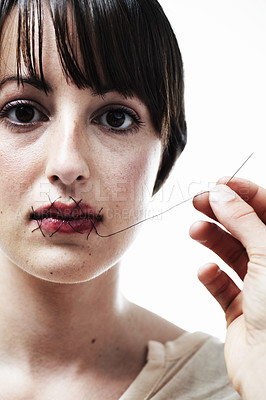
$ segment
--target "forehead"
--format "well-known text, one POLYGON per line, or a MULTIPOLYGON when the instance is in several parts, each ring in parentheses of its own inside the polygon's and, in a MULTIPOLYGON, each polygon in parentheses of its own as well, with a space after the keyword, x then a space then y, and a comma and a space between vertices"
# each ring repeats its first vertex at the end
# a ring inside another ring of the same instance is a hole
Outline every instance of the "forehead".
MULTIPOLYGON (((90 20, 91 25, 89 30, 85 31, 82 26, 78 28, 80 22, 68 2, 62 0, 62 3, 66 4, 65 15, 59 13, 60 6, 53 11, 47 2, 33 2, 26 0, 30 5, 31 9, 21 6, 16 6, 5 19, 1 32, 0 65, 0 73, 2 77, 15 71, 19 80, 20 76, 28 76, 42 80, 45 87, 45 75, 52 74, 55 61, 60 64, 65 79, 74 83, 78 88, 91 87, 95 92, 104 94, 106 91, 115 90, 125 95, 133 95, 135 82, 129 75, 130 69, 119 56, 124 57, 122 46, 117 47, 118 51, 116 55, 117 62, 114 68, 107 65, 113 57, 114 51, 107 55, 102 47, 102 43, 108 47, 107 38, 102 38, 96 25, 100 22, 90 20), (34 8, 36 3, 39 9, 34 8)), ((108 41, 113 40, 107 31, 108 41)), ((61 2, 55 2, 55 4, 61 4, 61 2)), ((77 4, 83 2, 77 1, 77 4)), ((88 25, 88 19, 85 24, 88 25)))
POLYGON ((7 17, 4 24, 1 34, 0 61, 0 77, 2 82, 7 76, 16 76, 18 81, 20 77, 26 77, 37 81, 41 81, 40 77, 43 72, 43 76, 52 76, 55 69, 55 64, 61 65, 56 43, 55 33, 52 19, 47 7, 44 6, 42 20, 42 36, 39 35, 39 22, 36 12, 34 17, 30 21, 28 37, 26 33, 21 26, 18 7, 15 7, 7 17))
POLYGON ((155 0, 72 0, 55 0, 0 0, 9 4, 17 4, 6 18, 0 18, 1 45, 0 52, 0 75, 15 73, 18 78, 26 75, 32 78, 42 80, 44 88, 48 69, 53 72, 52 60, 59 63, 65 79, 69 80, 79 88, 91 88, 98 94, 103 94, 109 91, 115 91, 127 97, 135 95, 148 107, 157 131, 161 132, 162 124, 167 112, 169 93, 165 92, 171 87, 166 64, 165 47, 169 41, 168 22, 163 15, 155 0), (4 20, 3 30, 1 24, 4 20))
POLYGON ((16 55, 17 49, 17 41, 18 21, 17 14, 13 10, 10 15, 6 19, 1 33, 0 52, 0 74, 2 77, 6 74, 8 74, 12 71, 16 70, 17 59, 16 55))

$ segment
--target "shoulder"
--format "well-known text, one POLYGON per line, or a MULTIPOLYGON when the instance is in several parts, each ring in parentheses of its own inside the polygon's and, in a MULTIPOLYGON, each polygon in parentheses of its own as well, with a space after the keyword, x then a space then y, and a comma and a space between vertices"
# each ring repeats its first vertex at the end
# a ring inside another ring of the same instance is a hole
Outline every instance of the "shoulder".
POLYGON ((164 361, 165 369, 157 386, 154 393, 162 391, 168 396, 164 398, 178 399, 182 400, 187 398, 215 400, 237 400, 241 398, 235 391, 228 377, 224 359, 224 345, 218 339, 197 331, 196 333, 185 333, 175 340, 168 342, 163 345, 159 344, 160 350, 157 343, 150 342, 150 353, 156 352, 155 348, 164 355, 164 361), (178 398, 176 391, 178 387, 178 398))
POLYGON ((120 400, 137 400, 141 399, 172 400, 185 400, 189 399, 200 400, 240 400, 239 396, 234 389, 230 382, 226 371, 223 354, 223 344, 217 339, 206 334, 197 332, 198 333, 185 333, 174 340, 163 343, 153 340, 149 341, 148 346, 147 363, 138 376, 120 400))
POLYGON ((148 345, 146 364, 133 384, 127 392, 125 399, 134 399, 140 398, 155 399, 184 400, 189 398, 197 400, 207 399, 210 400, 240 400, 240 397, 234 389, 229 379, 226 368, 224 358, 224 345, 220 340, 202 332, 191 333, 187 332, 156 315, 140 307, 132 305, 131 312, 135 325, 133 336, 137 343, 148 345), (144 397, 142 393, 149 393, 149 397, 144 397))
POLYGON ((134 328, 130 333, 134 340, 134 346, 146 347, 146 364, 132 384, 121 399, 132 400, 143 398, 161 400, 185 400, 190 399, 200 400, 204 399, 213 400, 240 400, 239 396, 234 389, 228 377, 224 359, 224 344, 216 338, 204 333, 188 333, 158 316, 138 306, 130 305, 132 321, 134 319, 134 328))
POLYGON ((163 343, 173 340, 181 336, 185 331, 177 326, 168 321, 161 317, 145 309, 134 304, 131 304, 131 314, 134 320, 135 325, 138 331, 146 345, 149 340, 157 341, 163 343))

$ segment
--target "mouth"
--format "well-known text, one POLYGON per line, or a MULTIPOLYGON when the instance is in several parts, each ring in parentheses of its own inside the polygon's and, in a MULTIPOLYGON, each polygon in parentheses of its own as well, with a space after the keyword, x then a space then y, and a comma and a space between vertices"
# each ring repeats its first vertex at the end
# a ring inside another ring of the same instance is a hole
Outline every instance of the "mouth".
POLYGON ((100 214, 102 210, 98 212, 86 203, 81 204, 82 200, 78 202, 71 198, 73 200, 73 204, 67 204, 57 201, 52 202, 48 205, 34 210, 33 207, 29 217, 31 221, 36 221, 37 225, 33 232, 39 229, 44 237, 47 232, 51 238, 55 233, 66 234, 82 234, 87 233, 88 236, 104 218, 100 214))

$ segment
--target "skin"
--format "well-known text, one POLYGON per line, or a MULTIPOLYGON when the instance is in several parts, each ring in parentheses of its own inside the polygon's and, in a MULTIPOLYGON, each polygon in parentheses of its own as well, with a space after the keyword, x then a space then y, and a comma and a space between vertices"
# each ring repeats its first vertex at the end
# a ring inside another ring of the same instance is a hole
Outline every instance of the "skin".
POLYGON ((234 178, 227 186, 224 185, 228 178, 222 178, 215 189, 208 194, 196 197, 193 205, 204 214, 213 219, 214 222, 199 221, 191 227, 190 234, 192 238, 198 241, 217 254, 235 271, 244 282, 242 292, 231 278, 215 264, 210 263, 202 267, 199 272, 199 279, 223 308, 227 322, 227 333, 225 347, 225 358, 230 379, 243 400, 264 400, 266 392, 265 378, 266 364, 266 319, 265 315, 266 301, 266 244, 266 217, 266 190, 253 183, 243 179, 234 178), (216 222, 222 224, 226 231, 219 227, 216 222))
MULTIPOLYGON (((136 97, 126 98, 115 92, 107 93, 104 97, 95 95, 90 88, 81 90, 63 76, 56 49, 52 24, 46 13, 44 28, 43 66, 45 78, 51 88, 48 94, 28 83, 18 86, 15 81, 5 81, 0 90, 0 108, 2 112, 7 103, 27 99, 45 118, 39 118, 30 126, 19 126, 10 112, 0 117, 0 163, 1 167, 0 188, 0 246, 1 250, 0 289, 1 296, 0 307, 0 378, 1 396, 10 399, 84 399, 90 392, 90 399, 112 399, 119 398, 143 367, 145 363, 147 341, 153 339, 163 342, 176 338, 183 331, 152 314, 128 302, 119 292, 119 260, 135 237, 136 228, 103 240, 93 232, 87 241, 85 235, 63 235, 58 232, 53 237, 43 236, 39 230, 32 232, 37 223, 29 218, 31 210, 49 204, 48 194, 53 201, 60 196, 63 203, 71 204, 70 195, 89 204, 97 210, 103 208, 103 220, 98 227, 100 234, 109 234, 140 220, 150 197, 161 157, 161 142, 152 124, 147 106, 136 97), (111 131, 99 117, 110 104, 121 105, 137 113, 143 124, 139 127, 131 121, 132 132, 123 133, 111 131)), ((16 28, 13 23, 6 26, 0 68, 0 81, 16 75, 16 50, 13 38, 16 28)))
MULTIPOLYGON (((44 75, 52 89, 48 95, 28 84, 18 87, 14 81, 5 82, 0 91, 0 110, 9 102, 19 99, 31 100, 46 117, 24 130, 7 124, 8 116, 0 116, 0 163, 1 167, 0 190, 0 246, 1 250, 0 291, 1 295, 0 310, 0 377, 1 397, 11 399, 84 399, 90 392, 90 400, 119 398, 140 371, 145 363, 147 340, 163 341, 175 339, 182 330, 131 304, 122 297, 118 287, 120 258, 134 238, 136 229, 103 240, 93 233, 86 242, 84 235, 56 235, 44 238, 39 231, 32 232, 37 223, 29 219, 30 210, 49 203, 47 193, 53 201, 59 196, 68 205, 70 195, 90 204, 97 209, 104 207, 104 218, 98 229, 103 234, 111 233, 135 222, 141 217, 139 211, 146 207, 153 186, 160 160, 161 144, 151 122, 147 107, 137 97, 125 98, 114 91, 103 97, 95 96, 90 89, 80 90, 64 78, 57 55, 51 21, 45 17, 44 75), (145 124, 127 135, 111 132, 92 118, 109 104, 120 104, 134 110, 145 124)), ((214 224, 199 222, 191 228, 191 236, 215 252, 231 266, 244 281, 243 291, 215 264, 207 264, 199 271, 199 278, 224 309, 228 325, 225 354, 229 376, 244 400, 261 400, 265 398, 266 340, 265 297, 266 275, 266 249, 265 206, 266 190, 244 180, 235 179, 228 184, 233 190, 219 184, 216 192, 195 198, 195 208, 214 219, 214 224), (226 196, 217 201, 217 194, 226 191, 226 196), (217 221, 226 228, 227 233, 216 225, 217 221)), ((1 80, 16 73, 13 24, 6 27, 0 69, 1 80)))

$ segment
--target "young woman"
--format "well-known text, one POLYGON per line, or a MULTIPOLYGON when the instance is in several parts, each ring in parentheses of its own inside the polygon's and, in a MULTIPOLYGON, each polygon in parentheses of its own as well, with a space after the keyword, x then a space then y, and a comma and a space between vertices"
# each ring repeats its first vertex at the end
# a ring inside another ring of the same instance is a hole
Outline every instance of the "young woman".
POLYGON ((136 399, 239 399, 238 391, 243 399, 263 399, 266 392, 264 387, 265 353, 265 262, 264 190, 245 181, 233 180, 229 186, 219 185, 209 196, 205 194, 195 199, 195 207, 222 224, 232 235, 209 223, 198 223, 190 229, 192 237, 203 242, 230 264, 245 281, 243 294, 217 266, 210 264, 201 271, 200 278, 226 311, 228 330, 226 349, 227 376, 221 343, 205 334, 190 334, 129 302, 119 293, 119 260, 132 241, 149 199, 147 193, 159 190, 186 143, 186 127, 183 103, 183 76, 181 55, 170 25, 156 0, 16 0, 0 0, 0 7, 0 136, 0 161, 1 165, 0 194, 1 299, 0 306, 0 385, 1 399, 136 399), (238 196, 243 186, 247 188, 245 201, 238 196))

